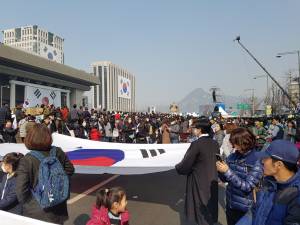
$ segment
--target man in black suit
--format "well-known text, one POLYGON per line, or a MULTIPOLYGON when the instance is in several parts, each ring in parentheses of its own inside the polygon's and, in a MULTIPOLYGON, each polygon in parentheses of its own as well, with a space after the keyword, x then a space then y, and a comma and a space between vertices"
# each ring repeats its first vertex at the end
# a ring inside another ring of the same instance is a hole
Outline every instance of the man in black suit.
POLYGON ((211 125, 208 119, 202 118, 193 125, 193 132, 198 138, 196 141, 192 142, 183 159, 176 167, 177 172, 182 175, 187 175, 185 210, 186 215, 189 220, 197 222, 200 225, 211 225, 218 222, 218 180, 217 171, 215 166, 216 162, 216 156, 219 152, 219 148, 218 143, 208 136, 211 129, 211 125))

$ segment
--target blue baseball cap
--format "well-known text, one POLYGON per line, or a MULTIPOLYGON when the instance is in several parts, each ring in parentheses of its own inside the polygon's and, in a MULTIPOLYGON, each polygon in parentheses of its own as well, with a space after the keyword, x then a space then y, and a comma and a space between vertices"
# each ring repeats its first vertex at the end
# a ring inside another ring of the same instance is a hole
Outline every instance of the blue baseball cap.
POLYGON ((285 140, 276 140, 272 142, 271 143, 265 151, 262 151, 257 153, 257 157, 261 159, 268 158, 270 157, 275 159, 293 164, 297 164, 297 163, 299 159, 299 151, 296 146, 292 142, 285 140))

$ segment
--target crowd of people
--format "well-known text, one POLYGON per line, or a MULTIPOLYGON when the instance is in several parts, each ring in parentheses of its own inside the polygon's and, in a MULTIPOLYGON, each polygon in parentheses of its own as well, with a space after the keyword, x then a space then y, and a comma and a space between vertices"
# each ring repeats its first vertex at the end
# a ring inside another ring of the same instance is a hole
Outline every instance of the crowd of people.
MULTIPOLYGON (((60 148, 53 146, 51 134, 56 132, 65 135, 97 141, 129 143, 173 143, 191 142, 190 146, 181 162, 175 166, 177 173, 187 176, 186 199, 185 204, 187 218, 201 224, 215 224, 218 219, 218 188, 223 181, 226 190, 226 216, 228 225, 247 225, 300 224, 300 173, 298 169, 300 141, 300 127, 297 118, 275 116, 271 118, 223 118, 219 115, 212 114, 211 118, 149 113, 132 113, 100 111, 81 107, 74 105, 72 109, 42 106, 41 115, 33 115, 26 113, 24 108, 18 106, 13 114, 5 104, 0 110, 0 139, 2 143, 23 143, 31 152, 24 156, 19 153, 10 153, 4 156, 1 168, 5 175, 0 186, 0 209, 37 219, 59 224, 63 224, 68 218, 67 206, 66 202, 70 194, 69 183, 70 176, 74 173, 74 168, 67 156, 60 148), (55 200, 49 202, 40 189, 48 187, 55 200), (44 177, 45 173, 56 178, 54 184, 49 185, 46 180, 53 180, 44 177), (50 166, 58 166, 50 171, 50 166), (62 190, 58 194, 57 189, 62 190)), ((129 224, 129 214, 126 208, 127 203, 125 190, 120 187, 98 190, 90 221, 86 224, 92 225, 97 224, 129 224)))
POLYGON ((223 135, 222 122, 200 118, 193 126, 193 133, 199 138, 192 142, 183 159, 176 167, 178 173, 187 176, 187 184, 185 205, 187 217, 201 225, 215 224, 218 220, 218 184, 224 183, 226 190, 226 217, 228 225, 251 225, 296 224, 300 224, 300 183, 299 158, 299 131, 292 120, 283 121, 281 117, 275 117, 269 120, 247 119, 237 123, 228 120, 225 124, 225 131, 223 135))
POLYGON ((49 106, 41 106, 42 111, 40 115, 33 115, 25 112, 25 109, 20 106, 16 108, 14 114, 15 118, 12 118, 8 106, 2 107, 0 113, 0 141, 12 143, 22 142, 26 136, 26 129, 36 123, 42 123, 48 126, 52 134, 55 132, 62 134, 84 139, 88 139, 96 141, 130 143, 176 143, 188 141, 189 125, 192 121, 192 117, 172 116, 168 114, 140 113, 134 113, 110 112, 105 110, 101 111, 80 107, 75 104, 72 109, 49 106))
MULTIPOLYGON (((7 104, 0 108, 0 143, 20 143, 24 141, 28 129, 35 123, 43 123, 49 128, 51 133, 57 132, 58 133, 75 137, 97 141, 127 143, 146 143, 150 144, 159 143, 174 143, 192 142, 197 138, 193 135, 191 126, 197 118, 190 116, 181 116, 172 114, 150 113, 129 113, 89 109, 86 107, 78 107, 75 103, 72 108, 48 106, 41 105, 40 115, 30 115, 21 105, 16 108, 14 114, 12 114, 7 104)), ((256 145, 257 149, 263 149, 274 139, 282 139, 289 140, 294 143, 298 143, 300 139, 300 133, 296 134, 296 120, 277 116, 270 118, 223 118, 218 116, 216 117, 211 117, 212 129, 210 134, 218 143, 221 148, 222 154, 229 155, 232 150, 230 146, 229 139, 230 132, 237 127, 244 127, 249 128, 256 137, 256 145)))

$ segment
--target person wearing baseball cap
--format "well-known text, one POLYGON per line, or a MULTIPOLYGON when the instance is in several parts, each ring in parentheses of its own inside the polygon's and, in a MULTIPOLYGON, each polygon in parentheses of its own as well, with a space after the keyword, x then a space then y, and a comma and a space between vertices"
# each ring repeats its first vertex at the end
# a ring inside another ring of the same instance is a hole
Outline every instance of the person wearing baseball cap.
MULTIPOLYGON (((300 171, 298 170, 297 163, 299 159, 299 151, 294 144, 289 141, 283 140, 274 140, 265 151, 257 153, 258 156, 262 161, 265 177, 262 188, 257 194, 257 200, 253 208, 253 212, 252 225, 278 225, 282 224, 295 225, 300 225, 300 171)), ((244 218, 237 225, 248 224, 244 218)))

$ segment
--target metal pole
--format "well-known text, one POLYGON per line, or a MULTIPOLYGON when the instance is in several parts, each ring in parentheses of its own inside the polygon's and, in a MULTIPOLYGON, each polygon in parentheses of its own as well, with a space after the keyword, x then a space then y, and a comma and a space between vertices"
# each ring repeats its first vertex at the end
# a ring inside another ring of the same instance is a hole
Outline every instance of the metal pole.
POLYGON ((251 57, 266 73, 272 80, 280 89, 283 93, 294 106, 296 108, 297 108, 297 104, 293 101, 289 95, 281 86, 274 78, 265 68, 252 54, 240 41, 240 37, 238 37, 235 39, 239 44, 251 57))
POLYGON ((300 101, 300 52, 298 49, 297 53, 298 57, 298 71, 299 73, 298 76, 299 74, 298 79, 299 91, 298 95, 299 103, 300 101))

